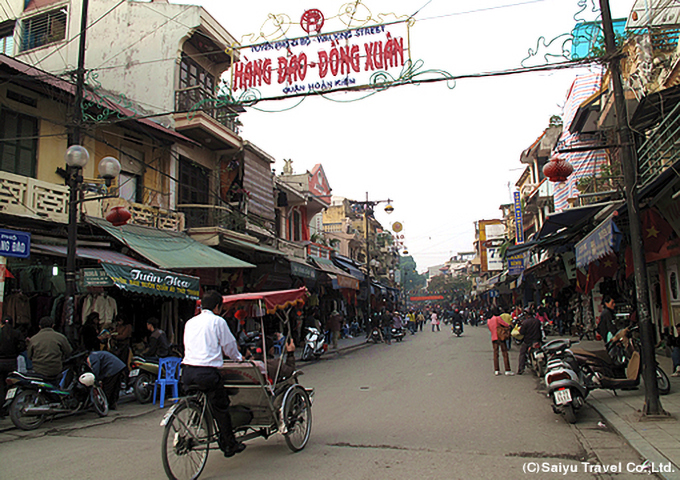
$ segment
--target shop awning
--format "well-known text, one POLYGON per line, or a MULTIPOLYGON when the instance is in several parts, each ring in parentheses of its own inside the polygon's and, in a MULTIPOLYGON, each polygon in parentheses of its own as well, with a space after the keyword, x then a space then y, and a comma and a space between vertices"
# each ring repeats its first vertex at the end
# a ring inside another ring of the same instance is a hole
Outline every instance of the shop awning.
POLYGON ((334 260, 340 268, 348 269, 347 270, 350 274, 350 275, 354 277, 360 281, 365 281, 365 275, 349 261, 339 257, 335 257, 334 260))
POLYGON ((221 241, 228 245, 245 250, 254 251, 280 256, 285 256, 284 253, 272 247, 253 243, 241 240, 228 237, 222 236, 221 241))
POLYGON ((312 260, 319 270, 329 274, 351 277, 347 272, 341 269, 334 264, 330 260, 316 257, 313 257, 312 260))
POLYGON ((255 265, 245 262, 202 244, 183 233, 163 230, 134 225, 127 225, 115 227, 105 220, 94 217, 88 217, 87 221, 102 228, 119 241, 152 263, 163 269, 223 268, 255 268, 255 265))
POLYGON ((558 213, 553 213, 547 216, 543 225, 534 239, 538 241, 548 236, 553 235, 566 228, 575 229, 583 225, 607 205, 599 204, 570 208, 558 213))
MULTIPOLYGON (((85 258, 98 261, 106 274, 113 282, 119 288, 136 293, 164 296, 176 298, 195 300, 199 298, 199 288, 200 282, 199 278, 155 268, 121 253, 106 249, 78 247, 75 254, 79 258, 85 258)), ((42 253, 50 253, 65 257, 68 249, 64 246, 43 245, 33 245, 35 251, 42 253)))

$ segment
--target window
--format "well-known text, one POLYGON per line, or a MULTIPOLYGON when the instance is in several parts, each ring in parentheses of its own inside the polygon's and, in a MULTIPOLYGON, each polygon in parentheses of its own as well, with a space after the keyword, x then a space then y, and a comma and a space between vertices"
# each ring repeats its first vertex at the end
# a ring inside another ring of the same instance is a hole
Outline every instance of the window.
POLYGON ((0 170, 29 177, 34 177, 36 168, 38 140, 38 118, 3 109, 0 113, 0 170))
POLYGON ((289 217, 288 232, 288 239, 292 241, 302 241, 302 220, 300 212, 296 208, 291 213, 289 217))
POLYGON ((210 189, 209 172, 203 168, 184 157, 180 157, 179 167, 179 180, 180 188, 178 194, 178 204, 200 204, 205 205, 209 204, 210 195, 209 193, 210 189))
POLYGON ((213 95, 215 86, 215 78, 196 62, 186 55, 182 55, 182 59, 180 65, 180 81, 179 88, 184 89, 197 86, 209 93, 213 95))
POLYGON ((21 20, 21 32, 20 36, 21 40, 20 47, 20 52, 40 47, 64 40, 66 35, 67 15, 67 11, 65 7, 62 8, 21 20))
POLYGON ((4 54, 8 56, 12 56, 14 43, 13 38, 15 21, 11 21, 7 21, 0 24, 0 53, 4 54))

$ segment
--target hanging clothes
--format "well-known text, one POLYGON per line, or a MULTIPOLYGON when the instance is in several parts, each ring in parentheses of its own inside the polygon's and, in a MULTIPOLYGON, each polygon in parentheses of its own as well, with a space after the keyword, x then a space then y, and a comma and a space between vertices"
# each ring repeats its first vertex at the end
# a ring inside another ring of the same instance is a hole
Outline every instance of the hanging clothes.
POLYGON ((5 307, 4 305, 5 314, 12 316, 16 325, 31 325, 31 309, 29 299, 30 298, 21 292, 19 292, 8 296, 5 300, 5 307))

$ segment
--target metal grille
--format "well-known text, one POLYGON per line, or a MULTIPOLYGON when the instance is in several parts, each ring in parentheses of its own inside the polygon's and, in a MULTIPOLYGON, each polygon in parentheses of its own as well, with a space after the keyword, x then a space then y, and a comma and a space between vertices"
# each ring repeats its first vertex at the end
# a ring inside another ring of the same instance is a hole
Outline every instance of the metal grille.
POLYGON ((638 150, 638 164, 640 180, 642 187, 654 179, 660 174, 680 159, 680 103, 679 103, 656 129, 645 141, 638 150))
POLYGON ((21 22, 19 35, 21 52, 64 40, 66 35, 67 17, 67 10, 65 7, 39 15, 24 19, 21 22))

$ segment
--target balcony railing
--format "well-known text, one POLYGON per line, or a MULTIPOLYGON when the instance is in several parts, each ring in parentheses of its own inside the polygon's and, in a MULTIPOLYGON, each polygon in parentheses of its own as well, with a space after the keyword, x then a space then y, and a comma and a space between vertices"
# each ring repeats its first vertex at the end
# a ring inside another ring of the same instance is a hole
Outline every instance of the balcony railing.
POLYGON ((213 118, 219 123, 238 135, 239 133, 239 126, 237 113, 231 108, 225 105, 222 97, 217 97, 212 93, 199 86, 195 86, 176 91, 175 108, 177 112, 186 112, 189 117, 195 116, 198 111, 203 112, 213 118))
POLYGON ((68 218, 68 205, 69 191, 67 186, 42 181, 32 178, 13 174, 8 172, 0 171, 0 212, 17 215, 48 219, 67 224, 68 218))
POLYGON ((186 221, 186 228, 215 227, 219 227, 238 232, 244 232, 246 225, 246 217, 240 212, 229 207, 216 205, 186 204, 176 207, 184 214, 186 221))
POLYGON ((676 161, 680 160, 680 102, 656 129, 655 132, 648 137, 638 150, 638 164, 640 180, 640 185, 643 186, 656 178, 664 171, 672 166, 676 161))
MULTIPOLYGON (((6 172, 0 170, 0 213, 47 219, 60 223, 68 223, 68 206, 69 194, 68 187, 6 172)), ((180 231, 184 230, 184 217, 182 213, 175 212, 157 207, 131 202, 118 198, 82 202, 82 208, 85 213, 91 216, 104 217, 111 207, 123 205, 133 214, 129 223, 168 230, 180 231)), ((98 195, 103 192, 91 192, 85 194, 85 198, 98 195)), ((91 184, 89 178, 86 183, 91 184)))

